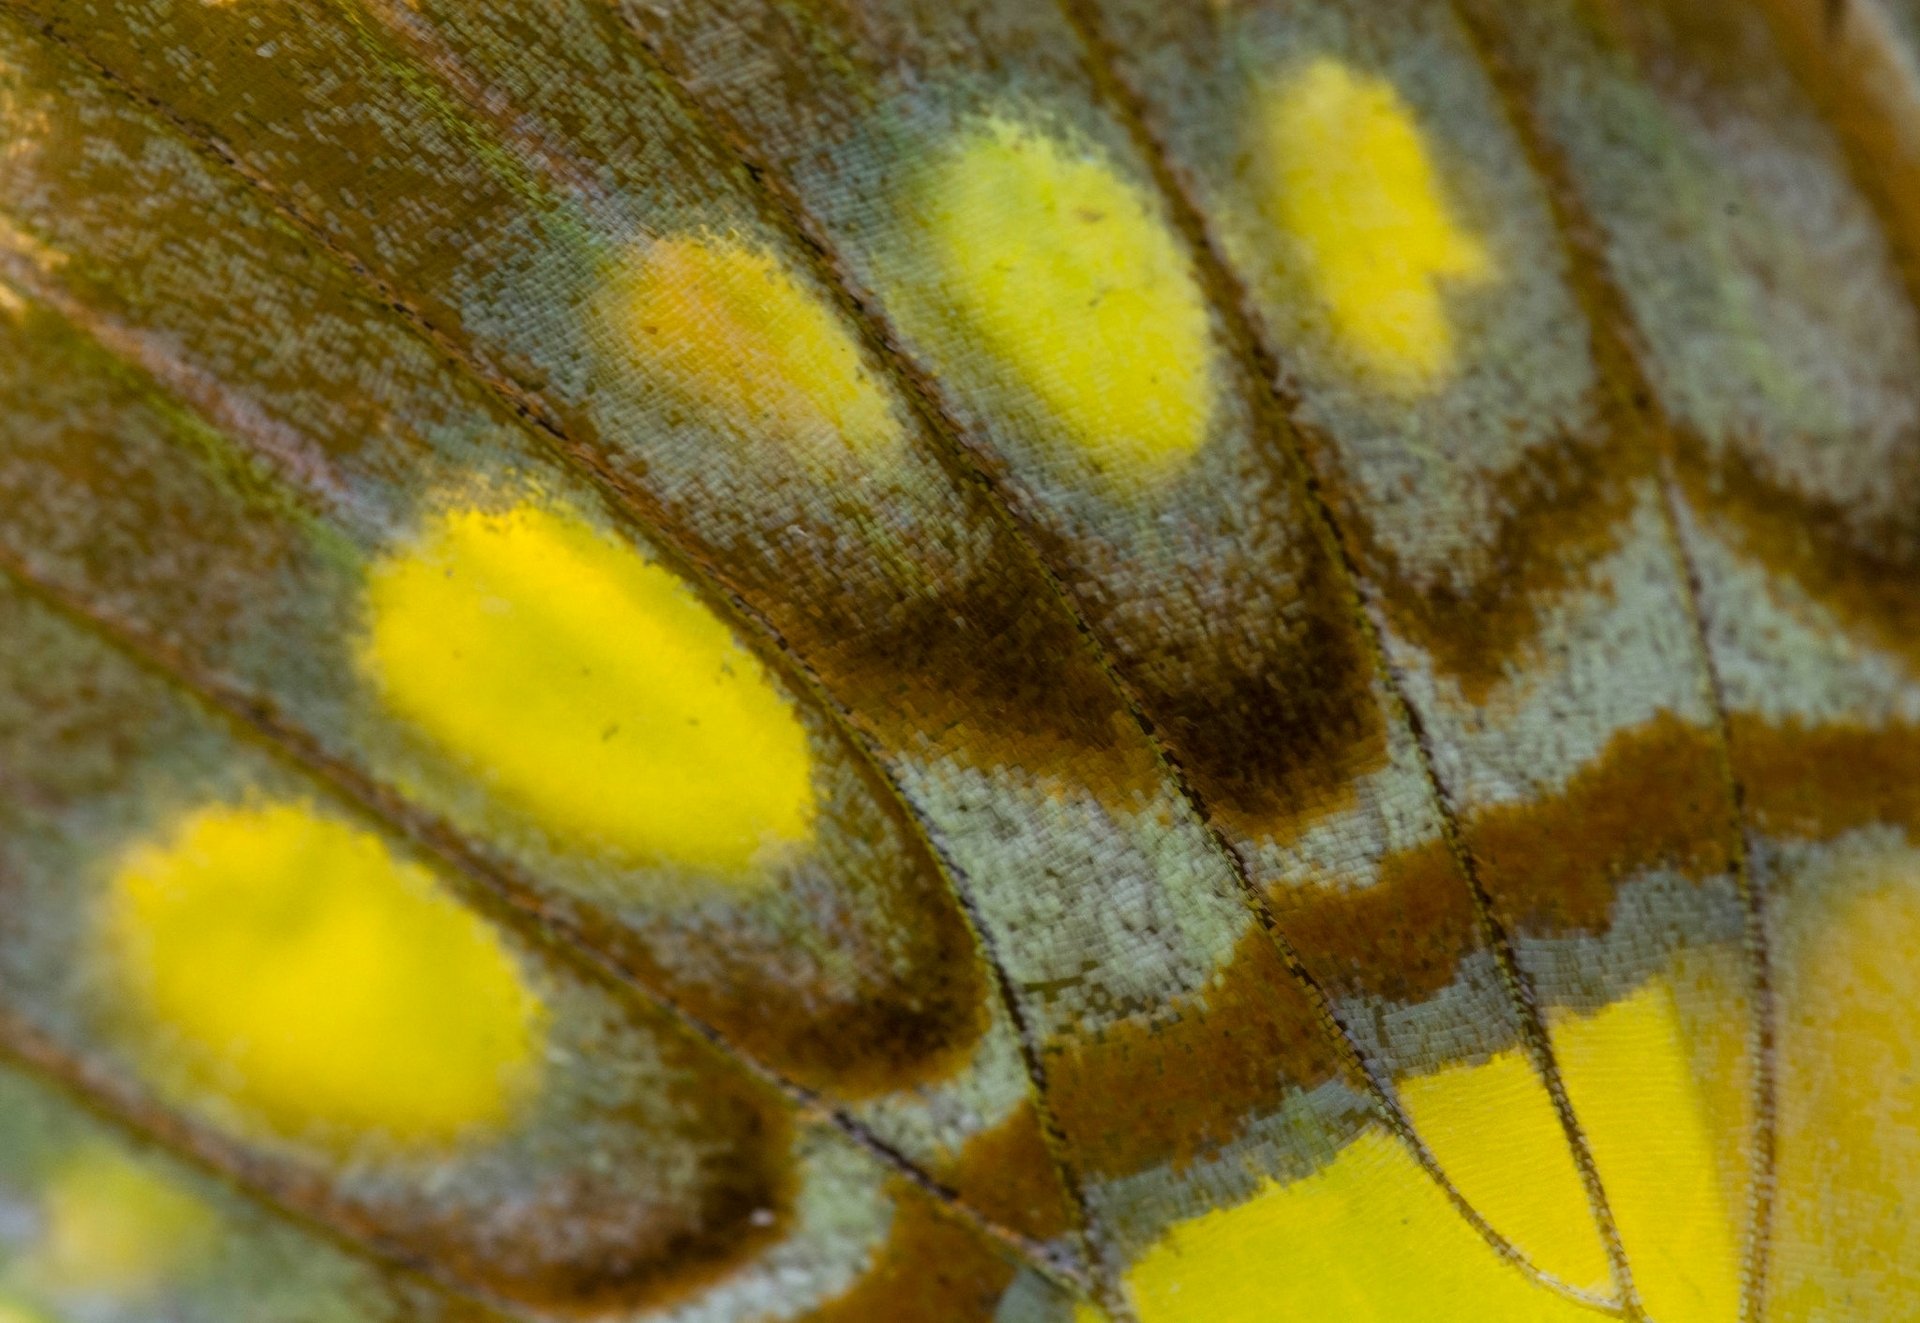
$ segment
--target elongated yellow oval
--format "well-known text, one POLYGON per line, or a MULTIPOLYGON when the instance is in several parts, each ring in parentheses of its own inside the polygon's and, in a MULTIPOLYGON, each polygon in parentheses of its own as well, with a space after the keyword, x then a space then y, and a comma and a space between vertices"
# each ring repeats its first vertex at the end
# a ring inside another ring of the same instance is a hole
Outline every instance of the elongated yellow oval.
POLYGON ((104 907, 103 941, 140 1033, 140 1061, 159 1086, 192 1105, 221 1104, 266 1131, 348 1148, 364 1141, 401 1146, 439 1145, 509 1124, 536 1081, 545 1013, 501 942, 483 921, 439 890, 426 869, 394 856, 378 838, 302 802, 207 806, 179 820, 165 836, 133 848, 112 877, 104 907))
POLYGON ((744 885, 765 883, 768 854, 810 840, 816 811, 805 727, 759 663, 677 575, 571 515, 528 504, 499 514, 460 510, 434 518, 416 539, 371 568, 367 586, 367 627, 359 662, 390 708, 515 810, 539 824, 561 849, 639 863, 675 865, 744 885))
POLYGON ((1203 297, 1181 244, 1146 195, 1095 154, 1006 119, 992 117, 959 137, 928 171, 912 215, 927 237, 940 278, 939 292, 986 352, 1012 371, 1107 477, 1152 476, 1174 469, 1206 441, 1215 390, 1209 325, 1203 297))
POLYGON ((1310 287, 1326 309, 1339 343, 1367 377, 1398 393, 1418 393, 1442 380, 1453 368, 1457 349, 1442 293, 1447 280, 1474 281, 1489 278, 1493 265, 1480 241, 1454 221, 1416 119, 1391 83, 1324 57, 1310 63, 1280 84, 1263 105, 1261 124, 1270 183, 1263 207, 1269 220, 1288 240, 1310 287))
POLYGON ((739 430, 766 435, 806 459, 879 461, 903 442, 904 434, 891 400, 869 375, 851 332, 818 295, 808 291, 774 255, 733 238, 681 236, 658 240, 646 248, 634 269, 616 280, 618 322, 645 368, 665 387, 739 430))

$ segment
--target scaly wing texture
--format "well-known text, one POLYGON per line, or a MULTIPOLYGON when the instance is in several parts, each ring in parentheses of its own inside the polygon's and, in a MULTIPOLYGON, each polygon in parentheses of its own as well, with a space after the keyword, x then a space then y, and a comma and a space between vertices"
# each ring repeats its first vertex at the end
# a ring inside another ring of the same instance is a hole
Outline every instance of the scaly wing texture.
POLYGON ((1094 1323, 1630 1319, 1700 1323, 1899 1318, 1920 1309, 1920 1028, 1920 320, 1920 13, 1901 1, 978 0, 0 0, 0 1323, 149 1318, 1094 1323))

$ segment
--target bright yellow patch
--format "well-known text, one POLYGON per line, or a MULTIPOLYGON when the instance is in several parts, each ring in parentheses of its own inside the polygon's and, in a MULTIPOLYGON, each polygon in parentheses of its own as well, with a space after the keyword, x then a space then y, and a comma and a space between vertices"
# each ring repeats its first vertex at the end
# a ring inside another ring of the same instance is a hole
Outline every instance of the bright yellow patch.
POLYGON ((1596 1323, 1608 1316, 1535 1284, 1500 1258, 1473 1232, 1396 1139, 1371 1129, 1347 1147, 1325 1168, 1291 1184, 1267 1183, 1251 1200, 1178 1224, 1125 1273, 1141 1323, 1458 1323, 1596 1323))
POLYGON ((1739 1225, 1728 1206, 1721 1137, 1715 1134, 1709 1082, 1696 1067, 1699 1046, 1683 1023, 1669 983, 1658 978, 1592 1016, 1552 1016, 1550 1033, 1560 1071, 1607 1194, 1640 1297, 1650 1316, 1664 1323, 1723 1323, 1740 1315, 1739 1225))
POLYGON ((773 255, 733 239, 680 237, 654 241, 640 258, 636 269, 617 280, 621 324, 645 365, 661 384, 740 430, 773 438, 806 458, 875 461, 901 445, 904 435, 890 399, 871 379, 852 334, 821 299, 803 287, 773 255))
POLYGON ((265 1129, 345 1147, 366 1138, 409 1146, 442 1144, 508 1123, 534 1084, 540 1055, 542 1010, 492 930, 439 889, 425 869, 393 856, 377 838, 301 803, 206 807, 177 822, 166 838, 135 847, 113 876, 105 901, 101 940, 143 1032, 146 1065, 158 1084, 191 1103, 218 1100, 265 1129))
POLYGON ((1406 1080, 1400 1089, 1403 1106, 1454 1187, 1540 1270, 1576 1288, 1604 1294, 1612 1285, 1605 1249, 1562 1127, 1540 1078, 1522 1052, 1515 1048, 1476 1065, 1454 1067, 1406 1080))
POLYGON ((197 1197, 149 1168, 103 1146, 81 1147, 53 1172, 43 1191, 44 1231, 30 1258, 34 1277, 54 1290, 75 1289, 127 1299, 140 1297, 186 1272, 215 1249, 219 1231, 217 1216, 197 1197))
POLYGON ((22 1303, 0 1297, 0 1323, 52 1323, 48 1316, 22 1303))
MULTIPOLYGON (((1606 1315, 1534 1284, 1493 1254, 1395 1140, 1370 1130, 1322 1170, 1291 1184, 1267 1183, 1252 1200, 1178 1224, 1125 1274, 1143 1323, 1365 1322, 1595 1320, 1606 1315)), ((1669 984, 1657 980, 1592 1016, 1555 1015, 1549 1028, 1563 1074, 1609 1194, 1643 1301, 1661 1323, 1725 1323, 1738 1315, 1737 1239, 1703 1082, 1693 1065, 1700 1048, 1683 1029, 1669 984)), ((1517 1240, 1537 1266, 1574 1286, 1606 1290, 1606 1259, 1561 1131, 1529 1064, 1515 1051, 1476 1065, 1450 1068, 1402 1083, 1402 1100, 1451 1181, 1496 1227, 1517 1240)))
POLYGON ((940 281, 939 296, 957 312, 980 347, 1011 371, 1108 478, 1159 475, 1179 465, 1206 440, 1214 390, 1210 329, 1203 298, 1182 248, 1148 197, 1096 156, 1008 120, 989 119, 949 146, 926 175, 912 215, 925 228, 940 281))
POLYGON ((1264 103, 1261 124, 1270 172, 1264 208, 1269 220, 1289 241, 1343 348, 1364 374, 1397 393, 1418 393, 1442 380, 1454 367, 1455 344, 1443 297, 1444 281, 1487 279, 1492 265, 1480 242, 1457 225, 1447 207, 1419 127, 1392 84, 1323 56, 1288 78, 1264 103))
POLYGON ((801 721, 754 657, 676 575, 575 517, 525 505, 501 515, 462 510, 434 519, 415 540, 370 571, 361 664, 391 708, 487 784, 501 800, 543 827, 561 847, 638 862, 677 865, 752 886, 767 881, 766 854, 810 839, 815 812, 809 744, 801 721))
POLYGON ((1920 851, 1902 845, 1838 861, 1828 876, 1792 895, 1781 948, 1783 980, 1777 1207, 1770 1318, 1780 1323, 1913 1318, 1920 1261, 1920 1218, 1915 1211, 1915 1192, 1920 1190, 1920 935, 1920 851))

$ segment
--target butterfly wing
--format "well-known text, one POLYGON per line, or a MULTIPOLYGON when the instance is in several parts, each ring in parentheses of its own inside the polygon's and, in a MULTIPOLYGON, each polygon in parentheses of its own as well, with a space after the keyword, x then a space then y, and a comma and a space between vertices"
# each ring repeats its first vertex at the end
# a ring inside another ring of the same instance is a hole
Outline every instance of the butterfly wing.
POLYGON ((1054 1320, 1435 1317, 1741 1319, 1898 1315, 1908 1300, 1910 854, 1913 364, 1901 13, 1850 9, 1845 44, 1810 43, 1797 7, 1337 3, 1013 5, 164 3, 0 10, 6 102, 0 643, 0 962, 19 1224, 0 1315, 73 1307, 231 1317, 257 1286, 361 1313, 1054 1320))

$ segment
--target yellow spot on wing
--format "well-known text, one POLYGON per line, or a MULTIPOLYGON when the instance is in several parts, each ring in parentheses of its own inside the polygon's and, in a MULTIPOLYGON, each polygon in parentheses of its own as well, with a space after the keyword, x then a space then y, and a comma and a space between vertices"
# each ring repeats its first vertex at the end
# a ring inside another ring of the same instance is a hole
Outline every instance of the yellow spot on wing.
POLYGON ((747 886, 766 882, 763 852, 809 840, 815 811, 807 733, 756 660, 676 575, 574 517, 526 505, 501 515, 466 511, 444 515, 371 572, 361 663, 391 708, 482 780, 498 797, 537 822, 564 848, 691 868, 747 886))
POLYGON ((888 396, 870 379, 850 331, 821 299, 804 288, 773 255, 731 239, 678 237, 659 240, 646 249, 635 270, 616 282, 621 304, 619 321, 641 359, 663 385, 742 430, 764 434, 807 457, 831 460, 836 454, 873 462, 901 444, 903 433, 888 396))
POLYGON ((1639 1293, 1649 1315, 1666 1323, 1716 1323, 1739 1316, 1739 1233, 1730 1213, 1706 1081, 1696 1067, 1695 1046, 1682 1024, 1670 984, 1663 977, 1591 1015, 1555 1015, 1549 1027, 1559 1067, 1607 1194, 1639 1293))
POLYGON ((1536 1285, 1492 1252, 1394 1138, 1370 1129, 1319 1171, 1286 1185, 1268 1181, 1251 1200, 1177 1224, 1125 1274, 1141 1323, 1425 1323, 1595 1323, 1608 1316, 1536 1285))
POLYGON ((135 847, 114 875, 106 899, 102 939, 143 1033, 144 1063, 160 1085, 191 1103, 218 1100, 265 1129, 344 1147, 366 1138, 406 1145, 435 1145, 507 1124, 535 1082, 543 1011, 497 938, 482 921, 439 891, 424 869, 393 856, 377 838, 298 803, 207 807, 180 820, 167 838, 135 847))
POLYGON ((1337 338, 1362 372, 1394 392, 1418 393, 1445 377, 1454 368, 1455 344, 1443 298, 1444 279, 1485 280, 1492 266, 1480 242, 1460 228, 1449 213, 1419 128, 1393 86, 1379 77, 1356 73, 1335 60, 1320 57, 1293 75, 1264 103, 1262 121, 1271 182, 1264 207, 1269 219, 1291 242, 1308 282, 1327 311, 1337 338))
POLYGON ((33 1276, 53 1290, 73 1289, 127 1299, 147 1294, 186 1272, 215 1249, 218 1233, 216 1214, 196 1197, 148 1167, 99 1145, 80 1148, 52 1173, 43 1192, 44 1232, 30 1259, 33 1276))
POLYGON ((1403 1106, 1456 1190, 1542 1271, 1572 1286, 1602 1294, 1611 1288, 1609 1265, 1585 1189, 1562 1127, 1537 1073, 1521 1050, 1498 1053, 1484 1063, 1452 1067, 1406 1080, 1400 1089, 1403 1106))
MULTIPOLYGON (((1537 1286, 1492 1253, 1392 1138, 1370 1130, 1324 1168, 1289 1185, 1269 1182, 1249 1201, 1178 1224, 1125 1274, 1143 1323, 1249 1323, 1299 1319, 1394 1323, 1404 1320, 1595 1320, 1606 1315, 1537 1286)), ((1668 1323, 1724 1323, 1739 1312, 1737 1246, 1704 1082, 1694 1066, 1699 1047, 1683 1029, 1668 982, 1656 980, 1593 1015, 1556 1014, 1550 1025, 1557 1056, 1609 1195, 1649 1314, 1668 1323)), ((1457 1188, 1502 1230, 1531 1229, 1526 1249, 1537 1266, 1576 1286, 1605 1286, 1605 1261, 1571 1157, 1529 1066, 1517 1051, 1405 1081, 1400 1089, 1407 1109, 1457 1188), (1511 1104, 1490 1124, 1488 1098, 1511 1104)))
POLYGON ((1175 467, 1206 441, 1213 394, 1210 331, 1204 303, 1183 250, 1147 197, 1104 162, 1044 134, 1001 119, 989 119, 947 148, 924 179, 913 216, 927 231, 943 297, 989 354, 1012 370, 1107 477, 1154 476, 1175 467))
POLYGON ((1915 1283, 1920 1280, 1920 1220, 1914 1208, 1920 1181, 1920 896, 1920 852, 1904 843, 1847 850, 1830 846, 1834 858, 1800 866, 1829 876, 1797 882, 1779 924, 1783 1003, 1780 1061, 1778 1189, 1769 1317, 1778 1323, 1915 1317, 1915 1283))

